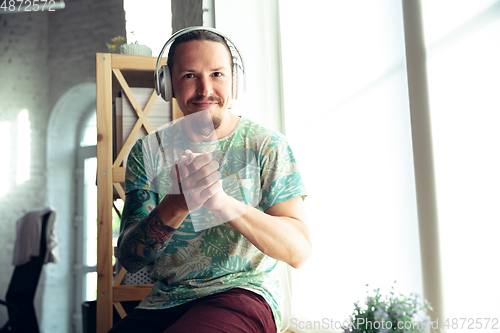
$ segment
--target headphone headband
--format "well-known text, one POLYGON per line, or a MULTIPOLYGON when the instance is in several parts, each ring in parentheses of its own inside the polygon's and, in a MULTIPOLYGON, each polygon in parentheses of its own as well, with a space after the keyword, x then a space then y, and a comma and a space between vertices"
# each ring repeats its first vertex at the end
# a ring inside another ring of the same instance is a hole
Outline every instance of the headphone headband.
POLYGON ((210 27, 199 26, 195 26, 182 29, 173 34, 167 41, 164 45, 157 59, 157 61, 154 75, 155 81, 155 89, 157 94, 160 95, 160 76, 158 73, 160 65, 161 60, 166 48, 176 40, 180 36, 191 32, 196 31, 202 30, 211 32, 223 38, 226 44, 230 51, 232 57, 234 58, 232 53, 231 48, 228 43, 229 42, 231 43, 239 58, 241 63, 241 69, 243 76, 243 92, 247 91, 246 90, 245 69, 243 58, 241 54, 234 43, 225 35, 215 29, 210 27))

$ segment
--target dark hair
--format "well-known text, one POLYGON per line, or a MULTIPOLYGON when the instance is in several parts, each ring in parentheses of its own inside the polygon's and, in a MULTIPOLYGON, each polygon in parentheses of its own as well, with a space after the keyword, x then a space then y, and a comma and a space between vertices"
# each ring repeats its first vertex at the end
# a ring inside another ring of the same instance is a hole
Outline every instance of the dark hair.
POLYGON ((220 43, 225 45, 230 55, 231 63, 231 69, 233 65, 233 59, 232 52, 225 39, 225 38, 213 32, 206 30, 195 30, 181 35, 175 39, 170 48, 168 53, 167 64, 171 74, 176 50, 177 46, 183 43, 191 41, 211 41, 220 43))

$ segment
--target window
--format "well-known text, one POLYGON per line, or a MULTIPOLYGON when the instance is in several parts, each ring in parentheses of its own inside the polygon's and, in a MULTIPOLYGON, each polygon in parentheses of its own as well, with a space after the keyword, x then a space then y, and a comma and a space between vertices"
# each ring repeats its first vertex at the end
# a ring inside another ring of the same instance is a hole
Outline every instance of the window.
POLYGON ((96 147, 97 140, 96 117, 95 109, 87 118, 79 135, 79 146, 77 146, 77 168, 76 172, 77 186, 77 205, 75 213, 75 232, 76 238, 74 244, 75 251, 74 272, 75 283, 74 296, 74 326, 77 332, 80 332, 83 326, 81 322, 82 318, 81 308, 83 302, 92 301, 96 301, 97 271, 96 273, 97 253, 97 198, 96 175, 97 168, 96 147))
MULTIPOLYGON (((415 41, 404 39, 401 2, 381 0, 373 1, 358 0, 347 2, 312 1, 305 4, 298 1, 280 1, 280 12, 286 132, 297 154, 309 191, 309 197, 306 201, 315 248, 313 256, 307 265, 293 274, 294 311, 297 317, 342 320, 353 310, 352 302, 364 299, 364 282, 383 289, 396 279, 400 290, 422 293, 410 117, 404 46, 415 41)), ((500 229, 500 176, 499 134, 500 46, 497 42, 500 31, 500 2, 491 0, 469 1, 444 1, 421 0, 427 59, 427 69, 441 254, 441 265, 445 318, 494 318, 500 311, 496 264, 500 246, 496 239, 500 229)), ((449 331, 459 331, 450 325, 449 331)))
MULTIPOLYGON (((467 1, 440 1, 422 0, 425 40, 427 51, 427 67, 431 115, 441 252, 444 300, 446 316, 450 318, 497 318, 500 311, 497 262, 500 246, 498 239, 500 231, 500 156, 499 152, 500 138, 500 102, 498 95, 500 88, 500 45, 497 40, 500 33, 500 2, 489 0, 467 1)), ((484 326, 484 332, 492 331, 491 323, 487 330, 484 326)))
POLYGON ((320 321, 326 318, 336 321, 344 321, 353 310, 353 303, 364 299, 367 290, 379 288, 389 293, 393 281, 401 292, 415 292, 422 294, 419 246, 408 92, 401 2, 383 0, 371 1, 312 1, 306 3, 297 1, 280 1, 281 39, 286 133, 298 158, 309 194, 305 202, 313 240, 313 254, 306 265, 293 273, 293 311, 296 318, 303 317, 320 321))
MULTIPOLYGON (((78 313, 76 317, 81 321, 81 303, 96 300, 97 284, 97 274, 96 270, 97 260, 97 195, 96 176, 97 168, 96 147, 97 141, 96 112, 94 111, 87 119, 83 127, 81 135, 80 146, 78 149, 78 202, 76 216, 77 241, 75 243, 76 251, 76 259, 74 267, 76 283, 75 294, 75 308, 78 313)), ((123 202, 120 198, 114 201, 113 222, 112 226, 113 238, 113 246, 116 246, 119 234, 120 222, 119 212, 121 212, 123 207, 123 202)), ((81 323, 77 322, 76 327, 78 331, 82 328, 81 323)), ((116 259, 113 256, 113 265, 116 259)))
POLYGON ((171 0, 157 0, 144 2, 140 0, 124 0, 124 6, 126 17, 127 43, 133 43, 138 42, 139 44, 146 45, 152 49, 152 56, 158 56, 164 44, 171 35, 171 0))

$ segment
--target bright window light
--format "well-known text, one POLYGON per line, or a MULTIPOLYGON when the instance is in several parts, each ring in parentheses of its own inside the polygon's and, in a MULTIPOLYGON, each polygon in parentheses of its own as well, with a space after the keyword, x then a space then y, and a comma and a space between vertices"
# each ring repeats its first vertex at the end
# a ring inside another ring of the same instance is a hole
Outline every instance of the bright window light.
POLYGON ((97 133, 96 116, 96 112, 94 112, 88 119, 85 125, 80 145, 83 146, 90 146, 97 145, 97 133))
POLYGON ((476 18, 486 9, 493 4, 498 2, 498 0, 446 0, 434 1, 422 0, 422 6, 424 13, 423 17, 425 38, 428 45, 432 44, 442 38, 455 34, 463 29, 465 25, 472 18, 476 18))
POLYGON ((145 45, 152 49, 152 56, 158 56, 164 44, 168 39, 172 33, 171 22, 171 0, 151 0, 147 1, 137 0, 124 0, 124 6, 126 17, 127 43, 131 43, 138 42, 138 44, 145 45))
MULTIPOLYGON (((11 170, 10 166, 11 156, 11 121, 4 121, 0 123, 0 142, 2 142, 2 145, 0 149, 2 158, 4 162, 0 164, 0 172, 6 180, 10 179, 10 174, 11 170)), ((10 183, 6 182, 3 186, 0 186, 0 197, 2 197, 8 193, 10 187, 10 183)))
POLYGON ((85 245, 85 256, 84 263, 88 266, 95 266, 97 263, 97 190, 96 181, 97 157, 85 159, 84 171, 85 203, 84 202, 85 222, 85 237, 84 241, 85 245))
POLYGON ((305 201, 313 245, 313 255, 303 267, 293 272, 292 285, 294 315, 321 321, 325 318, 343 322, 353 310, 353 302, 366 299, 367 283, 370 291, 376 288, 387 294, 396 279, 399 291, 406 293, 415 292, 422 295, 422 288, 410 121, 401 2, 389 0, 349 1, 296 1, 282 0, 280 4, 280 11, 286 133, 296 154, 309 194, 305 201))
POLYGON ((96 300, 97 296, 97 276, 98 278, 97 272, 90 272, 92 273, 87 273, 85 278, 86 282, 85 287, 85 301, 92 301, 96 300))
POLYGON ((18 114, 17 121, 17 148, 16 152, 17 156, 16 181, 17 185, 23 184, 25 182, 30 179, 31 155, 31 132, 29 116, 28 110, 24 109, 18 114))
MULTIPOLYGON (((426 43, 429 49, 427 61, 438 209, 440 232, 442 272, 446 317, 451 318, 497 318, 500 311, 500 287, 498 283, 498 256, 500 249, 498 238, 500 231, 500 133, 498 129, 500 125, 500 45, 497 41, 500 34, 500 1, 487 1, 423 0, 423 14, 426 33, 426 43)), ((491 326, 480 330, 486 332, 494 331, 491 326)))

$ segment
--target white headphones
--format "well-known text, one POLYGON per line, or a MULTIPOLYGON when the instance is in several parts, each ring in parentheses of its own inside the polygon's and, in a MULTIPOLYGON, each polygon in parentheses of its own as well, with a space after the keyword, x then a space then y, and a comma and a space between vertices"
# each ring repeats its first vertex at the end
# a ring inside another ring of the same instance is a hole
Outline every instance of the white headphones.
POLYGON ((242 87, 244 93, 246 88, 244 62, 241 54, 234 43, 225 35, 212 28, 208 27, 199 26, 197 27, 189 27, 178 31, 170 37, 163 47, 158 57, 154 75, 156 93, 162 97, 165 101, 170 102, 172 98, 172 88, 170 71, 168 65, 162 65, 160 69, 159 66, 165 49, 177 39, 180 36, 194 31, 205 30, 216 34, 223 38, 227 46, 231 53, 233 63, 232 74, 232 98, 237 100, 238 94, 242 87), (241 64, 238 63, 238 59, 241 64))

